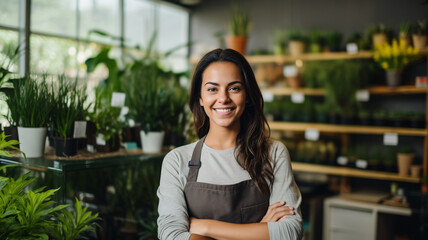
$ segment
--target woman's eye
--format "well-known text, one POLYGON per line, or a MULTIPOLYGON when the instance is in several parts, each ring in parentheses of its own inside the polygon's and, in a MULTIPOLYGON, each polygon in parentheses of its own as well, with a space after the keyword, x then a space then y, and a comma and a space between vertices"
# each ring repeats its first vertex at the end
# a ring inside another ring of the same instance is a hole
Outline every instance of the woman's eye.
POLYGON ((213 92, 217 90, 216 88, 208 88, 208 90, 207 88, 208 92, 213 92))
POLYGON ((238 92, 242 89, 241 88, 236 86, 237 87, 232 87, 231 86, 230 91, 234 92, 238 92))

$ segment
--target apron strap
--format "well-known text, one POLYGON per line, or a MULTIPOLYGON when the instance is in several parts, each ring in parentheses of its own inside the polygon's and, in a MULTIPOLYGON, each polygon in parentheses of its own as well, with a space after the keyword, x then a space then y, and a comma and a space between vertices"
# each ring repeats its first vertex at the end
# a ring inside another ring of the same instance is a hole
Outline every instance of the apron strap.
POLYGON ((200 166, 201 166, 201 161, 200 161, 203 144, 206 137, 205 135, 204 137, 200 139, 196 145, 194 150, 192 156, 191 160, 188 162, 189 172, 187 178, 187 182, 196 182, 200 166))

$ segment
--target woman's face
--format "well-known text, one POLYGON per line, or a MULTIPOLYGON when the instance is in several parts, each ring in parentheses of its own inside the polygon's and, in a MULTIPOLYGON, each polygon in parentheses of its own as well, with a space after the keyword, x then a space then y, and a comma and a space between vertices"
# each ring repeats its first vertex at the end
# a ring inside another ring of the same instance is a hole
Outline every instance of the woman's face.
POLYGON ((210 131, 214 128, 225 128, 239 130, 240 126, 240 118, 244 111, 246 102, 246 94, 243 81, 239 70, 235 64, 230 62, 214 62, 209 65, 202 74, 202 80, 200 104, 204 109, 210 120, 210 131))

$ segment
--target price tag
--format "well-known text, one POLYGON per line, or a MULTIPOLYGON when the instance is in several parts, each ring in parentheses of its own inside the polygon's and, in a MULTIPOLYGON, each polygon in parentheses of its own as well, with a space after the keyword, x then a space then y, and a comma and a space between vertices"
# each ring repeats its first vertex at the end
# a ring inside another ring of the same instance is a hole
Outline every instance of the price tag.
POLYGON ((117 92, 113 92, 112 97, 111 106, 114 107, 122 107, 124 106, 126 94, 125 93, 117 92))
POLYGON ((54 162, 53 166, 54 164, 54 168, 58 168, 59 166, 59 162, 55 161, 54 162))
POLYGON ((357 159, 356 162, 356 167, 359 168, 366 169, 368 165, 367 160, 359 159, 357 159))
POLYGON ((296 66, 292 65, 286 65, 288 66, 284 66, 283 71, 284 76, 289 77, 296 77, 298 74, 298 70, 296 66))
POLYGON ((398 144, 398 134, 396 133, 385 133, 383 139, 383 141, 384 145, 391 146, 397 146, 398 144))
POLYGON ((319 136, 320 134, 318 129, 306 129, 305 132, 305 138, 306 140, 315 141, 319 140, 319 136))
POLYGON ((294 103, 303 103, 305 99, 305 95, 303 93, 299 92, 294 92, 296 93, 292 93, 291 96, 291 101, 294 103))
POLYGON ((368 90, 364 89, 365 90, 358 90, 356 93, 356 99, 361 102, 368 102, 370 98, 370 94, 368 90))
POLYGON ((262 94, 263 98, 265 102, 270 102, 274 101, 274 94, 271 92, 267 91, 263 91, 262 94))
POLYGON ((96 138, 96 144, 100 146, 105 146, 106 144, 106 140, 105 142, 104 135, 102 134, 98 134, 96 138))
POLYGON ((75 121, 74 126, 74 131, 73 138, 84 138, 86 135, 86 128, 87 122, 85 121, 75 121))
POLYGON ((346 44, 346 49, 348 54, 354 54, 358 53, 358 45, 355 43, 350 43, 346 44))
POLYGON ((344 166, 347 165, 348 161, 348 158, 344 156, 339 156, 337 159, 337 163, 340 165, 344 166))
POLYGON ((120 121, 124 122, 125 120, 125 115, 129 112, 129 108, 125 106, 124 105, 121 109, 121 111, 119 117, 120 121))
POLYGON ((95 152, 95 149, 93 145, 87 144, 87 151, 90 152, 95 152))

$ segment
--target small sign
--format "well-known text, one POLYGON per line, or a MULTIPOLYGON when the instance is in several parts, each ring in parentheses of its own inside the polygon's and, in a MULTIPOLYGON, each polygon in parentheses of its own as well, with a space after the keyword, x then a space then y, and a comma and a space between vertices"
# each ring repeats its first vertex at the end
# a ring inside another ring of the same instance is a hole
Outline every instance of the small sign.
POLYGON ((125 93, 117 92, 113 92, 112 97, 111 106, 114 107, 123 107, 125 102, 126 95, 125 93))
POLYGON ((318 129, 311 129, 309 128, 305 130, 305 138, 306 140, 315 141, 319 140, 319 138, 320 134, 318 129))
POLYGON ((358 90, 356 93, 356 97, 357 101, 364 102, 368 102, 370 98, 370 94, 368 90, 364 89, 365 90, 358 90))
POLYGON ((286 65, 288 66, 284 66, 283 71, 284 76, 287 77, 296 77, 298 74, 298 70, 296 66, 292 65, 286 65))
POLYGON ((102 134, 97 134, 96 140, 96 144, 100 146, 105 146, 106 144, 106 140, 105 142, 104 135, 102 134))
POLYGON ((124 122, 125 120, 125 115, 129 112, 129 108, 125 106, 124 105, 121 109, 121 111, 119 117, 120 121, 124 122))
POLYGON ((292 93, 291 96, 291 101, 294 103, 303 103, 305 99, 305 95, 303 93, 299 92, 294 92, 296 93, 292 93))
POLYGON ((93 145, 87 144, 87 151, 90 152, 95 152, 95 149, 93 145))
POLYGON ((75 121, 74 126, 74 131, 73 138, 84 138, 86 135, 86 128, 87 122, 85 121, 75 121))
POLYGON ((348 54, 354 54, 358 53, 358 45, 355 43, 350 43, 346 44, 346 49, 348 54))
POLYGON ((357 168, 366 169, 368 165, 367 160, 359 159, 358 159, 356 161, 356 166, 357 168))
POLYGON ((396 133, 385 133, 383 139, 383 141, 384 145, 391 146, 397 146, 398 144, 398 134, 396 133))
POLYGON ((263 91, 262 94, 264 101, 265 102, 273 102, 274 100, 274 94, 271 92, 267 91, 263 91))
POLYGON ((339 165, 346 166, 348 162, 348 158, 344 156, 339 156, 337 159, 338 166, 339 165))

